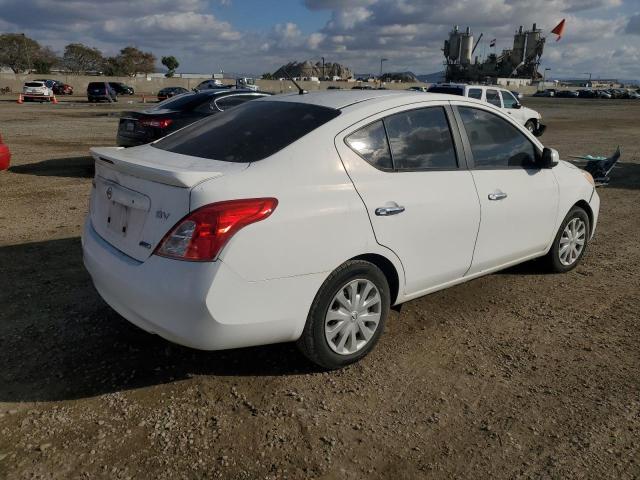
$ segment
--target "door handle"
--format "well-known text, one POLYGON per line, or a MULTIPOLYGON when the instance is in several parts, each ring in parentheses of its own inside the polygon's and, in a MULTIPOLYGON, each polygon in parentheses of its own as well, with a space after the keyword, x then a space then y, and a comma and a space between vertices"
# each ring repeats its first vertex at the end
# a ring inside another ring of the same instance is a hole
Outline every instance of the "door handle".
POLYGON ((388 207, 380 207, 375 209, 375 214, 378 216, 386 216, 395 215, 401 213, 405 211, 405 208, 401 206, 390 206, 388 207))
POLYGON ((488 199, 493 201, 500 200, 507 198, 507 193, 505 193, 501 191, 498 191, 491 193, 488 195, 488 199))

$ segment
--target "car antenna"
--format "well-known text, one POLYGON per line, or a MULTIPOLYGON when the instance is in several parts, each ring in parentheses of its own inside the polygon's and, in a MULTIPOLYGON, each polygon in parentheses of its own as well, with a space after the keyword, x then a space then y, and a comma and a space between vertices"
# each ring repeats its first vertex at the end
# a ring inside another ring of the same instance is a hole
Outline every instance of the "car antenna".
POLYGON ((302 95, 308 93, 308 92, 300 87, 300 86, 288 72, 284 67, 283 70, 283 71, 288 79, 295 85, 298 90, 299 95, 302 95))

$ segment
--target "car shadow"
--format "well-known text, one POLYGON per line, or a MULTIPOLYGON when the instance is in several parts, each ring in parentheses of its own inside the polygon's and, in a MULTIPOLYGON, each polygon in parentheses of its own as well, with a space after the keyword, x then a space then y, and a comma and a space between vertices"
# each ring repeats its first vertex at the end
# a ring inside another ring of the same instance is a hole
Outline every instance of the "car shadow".
POLYGON ((610 174, 610 183, 604 188, 621 189, 633 189, 635 190, 640 189, 640 163, 619 162, 614 167, 610 174))
POLYGON ((199 351, 175 345, 135 327, 117 314, 101 300, 83 266, 79 237, 42 242, 0 247, 0 263, 3 273, 0 277, 0 336, 3 345, 0 351, 0 402, 21 402, 69 400, 177 381, 199 375, 239 376, 294 375, 318 371, 297 352, 293 343, 215 352, 199 351))
POLYGON ((8 170, 13 173, 42 176, 65 177, 90 178, 94 176, 94 159, 90 156, 75 157, 61 158, 45 160, 40 162, 21 165, 11 166, 8 170))

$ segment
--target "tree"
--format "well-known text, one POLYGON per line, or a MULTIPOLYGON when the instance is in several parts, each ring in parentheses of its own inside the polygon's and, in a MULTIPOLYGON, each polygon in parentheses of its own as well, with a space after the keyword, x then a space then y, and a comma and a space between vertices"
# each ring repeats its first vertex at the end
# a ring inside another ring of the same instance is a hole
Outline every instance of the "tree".
POLYGON ((270 73, 263 73, 261 77, 264 80, 273 80, 274 78, 272 74, 270 73))
POLYGON ((87 46, 81 43, 71 43, 66 46, 64 52, 62 60, 62 64, 69 72, 77 74, 101 70, 104 62, 103 54, 98 49, 87 46))
POLYGON ((129 46, 122 49, 118 55, 114 57, 108 57, 104 63, 104 74, 111 76, 133 76, 139 73, 150 73, 154 71, 155 67, 156 58, 151 52, 144 52, 134 47, 129 46))
POLYGON ((173 77, 175 70, 179 67, 179 63, 177 59, 173 56, 163 56, 161 60, 161 62, 168 70, 166 77, 173 77))
POLYGON ((59 64, 60 60, 53 50, 49 47, 42 47, 37 54, 33 62, 33 66, 35 69, 35 73, 42 74, 48 74, 51 72, 51 68, 56 65, 59 64))
POLYGON ((15 73, 19 73, 30 70, 34 67, 34 63, 38 58, 41 48, 38 42, 22 34, 16 34, 9 33, 0 35, 0 66, 8 67, 12 69, 15 73))

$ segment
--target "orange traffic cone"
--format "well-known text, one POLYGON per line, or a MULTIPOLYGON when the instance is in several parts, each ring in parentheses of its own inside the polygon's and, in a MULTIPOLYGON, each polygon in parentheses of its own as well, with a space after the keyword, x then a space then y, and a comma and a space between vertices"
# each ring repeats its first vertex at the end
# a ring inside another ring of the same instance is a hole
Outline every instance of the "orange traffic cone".
POLYGON ((52 102, 53 104, 57 104, 59 103, 55 95, 54 94, 52 98, 52 102))
POLYGON ((24 102, 23 97, 23 95, 21 94, 19 94, 19 97, 17 101, 18 104, 22 104, 24 102))

